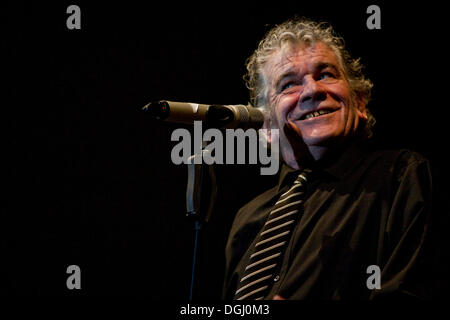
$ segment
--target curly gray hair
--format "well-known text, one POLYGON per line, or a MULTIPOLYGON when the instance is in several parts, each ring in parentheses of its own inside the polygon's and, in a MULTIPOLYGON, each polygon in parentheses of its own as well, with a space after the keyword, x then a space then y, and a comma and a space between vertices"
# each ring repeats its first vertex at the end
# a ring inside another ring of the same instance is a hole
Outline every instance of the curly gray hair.
MULTIPOLYGON (((283 51, 299 43, 310 46, 317 42, 321 42, 329 47, 335 54, 345 74, 354 95, 362 99, 366 106, 370 100, 371 94, 371 90, 373 86, 372 82, 363 75, 362 70, 363 66, 359 59, 353 59, 345 48, 344 42, 343 38, 336 35, 332 27, 323 22, 319 23, 303 18, 296 17, 276 26, 265 35, 252 55, 246 61, 247 74, 243 76, 250 93, 251 102, 254 106, 267 111, 271 111, 268 105, 268 86, 263 71, 265 65, 274 52, 279 51, 283 51)), ((366 122, 364 133, 367 138, 372 137, 372 129, 376 121, 370 111, 366 108, 368 118, 366 122)))

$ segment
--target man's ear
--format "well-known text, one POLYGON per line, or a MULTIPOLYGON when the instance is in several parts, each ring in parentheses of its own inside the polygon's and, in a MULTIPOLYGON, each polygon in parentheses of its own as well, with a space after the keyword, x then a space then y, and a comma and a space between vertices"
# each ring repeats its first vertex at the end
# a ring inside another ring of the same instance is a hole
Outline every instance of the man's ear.
POLYGON ((367 111, 365 99, 359 94, 355 94, 355 101, 358 115, 361 120, 366 121, 368 120, 367 111))

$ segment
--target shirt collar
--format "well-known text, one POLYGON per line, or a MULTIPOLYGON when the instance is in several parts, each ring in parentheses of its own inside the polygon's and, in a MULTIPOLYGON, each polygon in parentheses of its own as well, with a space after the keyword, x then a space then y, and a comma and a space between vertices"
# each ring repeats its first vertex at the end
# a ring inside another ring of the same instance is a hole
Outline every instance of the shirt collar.
POLYGON ((292 182, 291 180, 295 179, 301 172, 301 170, 294 169, 289 166, 283 161, 281 167, 279 180, 278 187, 278 192, 282 188, 287 184, 291 184, 292 182))

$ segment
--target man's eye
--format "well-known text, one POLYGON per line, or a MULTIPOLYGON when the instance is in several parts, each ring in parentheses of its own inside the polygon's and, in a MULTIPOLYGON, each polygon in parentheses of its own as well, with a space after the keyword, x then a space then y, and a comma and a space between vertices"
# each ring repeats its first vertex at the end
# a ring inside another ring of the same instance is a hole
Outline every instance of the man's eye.
POLYGON ((332 78, 336 78, 336 77, 333 73, 329 72, 323 72, 325 73, 321 73, 319 77, 320 80, 325 79, 332 78))
POLYGON ((296 85, 295 84, 294 82, 289 82, 287 83, 283 85, 282 84, 281 91, 284 91, 296 85))

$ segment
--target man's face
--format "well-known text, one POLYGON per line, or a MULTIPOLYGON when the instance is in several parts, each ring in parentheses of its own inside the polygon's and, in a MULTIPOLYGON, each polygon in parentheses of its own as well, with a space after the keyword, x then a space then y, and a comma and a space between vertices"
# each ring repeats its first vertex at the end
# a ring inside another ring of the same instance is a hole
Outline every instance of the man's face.
POLYGON ((280 129, 280 140, 283 157, 288 157, 293 153, 292 146, 285 134, 286 122, 291 122, 296 130, 300 130, 304 143, 312 153, 316 150, 325 150, 354 134, 361 119, 367 119, 364 105, 354 98, 348 82, 335 54, 331 49, 320 42, 310 47, 299 46, 284 54, 279 51, 272 56, 264 68, 269 88, 268 93, 269 103, 273 110, 274 125, 280 129))

